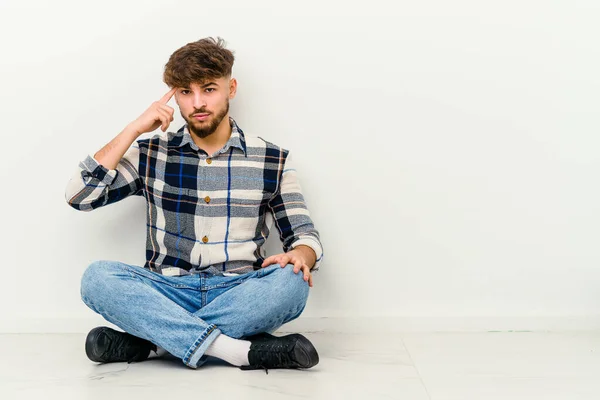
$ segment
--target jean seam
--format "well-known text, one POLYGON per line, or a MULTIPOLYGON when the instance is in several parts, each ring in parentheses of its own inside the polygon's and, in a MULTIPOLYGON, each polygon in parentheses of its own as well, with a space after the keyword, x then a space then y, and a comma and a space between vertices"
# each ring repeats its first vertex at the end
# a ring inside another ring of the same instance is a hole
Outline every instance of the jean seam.
POLYGON ((172 287, 190 289, 197 290, 197 288, 191 286, 180 284, 172 283, 167 280, 158 279, 158 278, 152 276, 148 276, 144 274, 140 274, 136 272, 135 272, 128 266, 126 265, 122 267, 130 273, 130 274, 135 275, 135 276, 140 275, 146 278, 172 287))
POLYGON ((191 360, 195 355, 197 351, 213 331, 217 329, 217 326, 214 324, 210 324, 203 332, 200 336, 188 350, 184 356, 183 361, 186 366, 196 369, 198 367, 190 363, 191 360))
POLYGON ((249 277, 232 282, 228 282, 207 286, 203 288, 207 290, 210 289, 226 288, 228 287, 240 284, 251 278, 249 277))
MULTIPOLYGON (((164 296, 163 294, 159 292, 152 286, 147 283, 143 280, 136 274, 130 271, 126 268, 128 273, 132 276, 132 278, 140 280, 140 281, 153 290, 157 291, 160 294, 164 296)), ((205 323, 207 322, 200 318, 199 318, 193 313, 190 312, 184 308, 180 306, 181 309, 190 316, 196 319, 205 323)), ((177 305, 179 305, 177 303, 170 299, 168 299, 172 302, 177 305)))

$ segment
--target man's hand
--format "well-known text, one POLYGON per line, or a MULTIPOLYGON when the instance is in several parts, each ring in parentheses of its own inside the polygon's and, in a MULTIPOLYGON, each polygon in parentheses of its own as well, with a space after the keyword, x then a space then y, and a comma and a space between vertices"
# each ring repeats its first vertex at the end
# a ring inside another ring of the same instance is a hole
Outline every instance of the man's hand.
POLYGON ((139 135, 153 131, 160 126, 163 132, 165 132, 170 124, 173 120, 174 109, 167 105, 168 102, 176 92, 177 88, 173 88, 163 96, 160 100, 156 101, 141 115, 135 120, 129 124, 139 135))
POLYGON ((262 265, 263 268, 269 266, 269 265, 278 263, 283 268, 290 263, 294 265, 294 273, 298 273, 301 269, 304 274, 304 280, 308 282, 309 286, 313 288, 312 274, 309 272, 314 264, 315 257, 310 257, 314 255, 314 252, 309 246, 299 245, 294 249, 285 253, 274 255, 266 258, 262 265))

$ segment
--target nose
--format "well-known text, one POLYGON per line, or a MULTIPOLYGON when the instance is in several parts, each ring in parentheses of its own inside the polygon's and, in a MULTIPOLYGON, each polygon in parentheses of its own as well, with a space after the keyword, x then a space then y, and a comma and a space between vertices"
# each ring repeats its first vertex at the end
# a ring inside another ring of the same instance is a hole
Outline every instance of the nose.
POLYGON ((193 101, 193 105, 196 110, 198 110, 206 106, 206 100, 204 96, 203 96, 201 92, 195 92, 194 95, 193 101))

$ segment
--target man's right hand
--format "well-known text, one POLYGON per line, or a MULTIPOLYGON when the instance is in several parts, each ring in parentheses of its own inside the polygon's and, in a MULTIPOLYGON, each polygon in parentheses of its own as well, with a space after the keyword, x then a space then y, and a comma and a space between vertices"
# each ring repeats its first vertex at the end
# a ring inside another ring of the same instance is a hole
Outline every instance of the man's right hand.
POLYGON ((161 126, 161 130, 165 132, 170 124, 173 120, 174 109, 167 105, 168 102, 176 92, 177 88, 173 88, 159 100, 154 102, 146 111, 135 120, 128 125, 140 135, 144 133, 151 132, 161 126))

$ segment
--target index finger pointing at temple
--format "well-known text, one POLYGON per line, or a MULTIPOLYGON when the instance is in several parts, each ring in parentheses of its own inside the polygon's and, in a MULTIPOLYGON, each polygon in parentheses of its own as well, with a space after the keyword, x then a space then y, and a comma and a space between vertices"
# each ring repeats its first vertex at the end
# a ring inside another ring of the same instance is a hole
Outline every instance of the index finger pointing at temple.
POLYGON ((165 104, 170 100, 176 91, 177 88, 172 88, 169 92, 164 95, 159 101, 160 103, 165 104))

